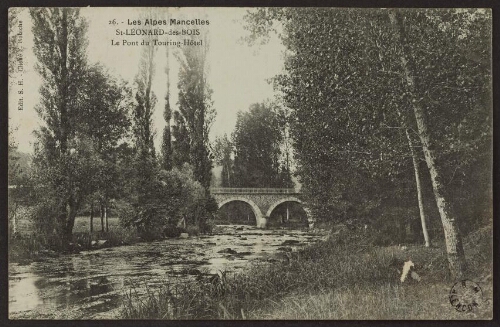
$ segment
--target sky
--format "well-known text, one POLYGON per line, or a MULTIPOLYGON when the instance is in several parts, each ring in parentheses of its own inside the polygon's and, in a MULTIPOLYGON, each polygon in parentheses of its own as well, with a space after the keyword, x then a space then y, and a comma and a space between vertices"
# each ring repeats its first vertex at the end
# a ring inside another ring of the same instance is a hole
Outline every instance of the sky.
MULTIPOLYGON (((174 17, 180 19, 201 19, 210 21, 209 26, 185 27, 161 26, 164 30, 200 29, 201 37, 207 35, 210 43, 207 60, 208 64, 208 82, 213 90, 212 99, 217 114, 210 133, 210 140, 225 133, 230 135, 234 128, 238 111, 247 111, 251 104, 274 98, 274 91, 268 80, 283 70, 283 47, 277 38, 273 36, 267 45, 250 46, 240 39, 249 33, 243 27, 246 8, 169 8, 169 13, 174 17)), ((140 40, 144 37, 138 36, 117 36, 115 31, 145 27, 129 25, 128 21, 139 20, 142 8, 93 8, 87 7, 81 9, 81 15, 88 20, 88 62, 91 64, 99 62, 109 69, 110 73, 127 81, 132 85, 134 78, 138 71, 141 49, 140 40), (131 41, 139 40, 139 46, 130 46, 122 45, 124 39, 131 41), (115 18, 118 25, 109 24, 115 18), (115 46, 111 45, 112 41, 121 45, 115 46)), ((32 50, 33 42, 29 12, 26 8, 19 16, 22 24, 23 70, 9 81, 9 125, 20 152, 33 153, 34 132, 43 123, 34 109, 39 102, 39 90, 41 80, 34 68, 36 60, 32 50), (22 97, 23 109, 18 111, 18 101, 22 97), (22 87, 16 84, 21 78, 24 82, 22 87), (21 87, 24 95, 17 94, 21 87)), ((152 89, 158 99, 153 117, 153 126, 156 132, 155 145, 159 149, 161 142, 161 137, 165 122, 163 118, 164 99, 166 92, 166 46, 158 46, 155 56, 155 72, 152 89)), ((170 60, 171 72, 171 102, 173 109, 177 109, 177 87, 179 64, 172 56, 170 60)), ((159 40, 182 41, 184 37, 159 36, 159 40)), ((178 51, 176 46, 171 46, 170 51, 178 51)))

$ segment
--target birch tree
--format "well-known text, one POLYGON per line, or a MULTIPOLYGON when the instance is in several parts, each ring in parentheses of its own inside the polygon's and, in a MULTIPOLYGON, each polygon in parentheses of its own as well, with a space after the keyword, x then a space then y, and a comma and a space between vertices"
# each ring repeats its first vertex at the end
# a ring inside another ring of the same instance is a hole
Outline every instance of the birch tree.
MULTIPOLYGON (((445 107, 444 111, 448 111, 447 104, 455 104, 453 99, 447 94, 441 100, 431 104, 423 98, 433 92, 421 79, 420 83, 415 81, 416 72, 414 67, 419 67, 421 63, 426 64, 425 68, 430 68, 431 62, 422 60, 425 56, 415 58, 415 54, 409 55, 409 49, 413 53, 422 48, 440 42, 442 46, 437 48, 435 52, 443 57, 448 56, 447 60, 454 60, 456 65, 462 65, 458 70, 450 71, 451 67, 444 65, 439 75, 454 74, 446 80, 441 79, 441 88, 454 87, 456 91, 454 97, 470 101, 475 98, 468 95, 469 87, 475 88, 474 82, 485 82, 483 75, 488 71, 483 69, 482 75, 480 68, 464 56, 465 51, 461 53, 453 50, 459 45, 460 40, 471 36, 465 34, 470 31, 465 24, 471 21, 470 12, 425 12, 421 14, 414 12, 403 12, 389 11, 388 15, 393 29, 396 49, 401 71, 405 82, 406 94, 411 105, 417 126, 417 131, 431 178, 435 198, 443 226, 447 253, 452 275, 456 280, 463 277, 467 269, 464 251, 457 216, 454 212, 443 176, 442 167, 438 163, 436 139, 432 134, 428 120, 432 111, 427 108, 438 106, 445 107), (408 36, 408 31, 411 31, 406 22, 413 22, 419 19, 425 19, 429 26, 435 27, 433 37, 429 34, 419 49, 412 42, 416 35, 408 36), (469 77, 462 73, 470 73, 469 77)), ((486 34, 478 37, 484 42, 486 34)), ((425 71, 419 70, 418 74, 422 76, 425 71)), ((479 50, 486 51, 483 46, 479 50)), ((433 81, 430 77, 426 82, 433 81)), ((437 128, 445 128, 443 125, 437 128)))

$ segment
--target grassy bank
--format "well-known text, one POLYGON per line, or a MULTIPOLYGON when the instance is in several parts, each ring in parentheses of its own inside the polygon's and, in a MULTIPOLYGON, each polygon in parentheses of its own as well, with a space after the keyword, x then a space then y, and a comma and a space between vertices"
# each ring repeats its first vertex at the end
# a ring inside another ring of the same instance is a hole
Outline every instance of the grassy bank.
MULTIPOLYGON (((140 241, 138 234, 134 228, 126 228, 121 225, 118 217, 108 218, 108 231, 106 231, 106 225, 103 232, 100 219, 99 217, 93 219, 93 231, 92 240, 107 240, 111 246, 130 244, 140 241)), ((88 217, 76 217, 73 232, 73 236, 74 242, 82 245, 82 246, 88 243, 90 225, 90 221, 88 217)))
POLYGON ((485 300, 474 313, 459 313, 449 304, 448 295, 453 283, 449 278, 446 257, 442 246, 427 248, 420 246, 396 247, 373 247, 371 236, 346 230, 331 235, 328 240, 291 254, 275 264, 265 264, 254 266, 244 274, 215 277, 211 280, 180 285, 167 285, 158 292, 151 291, 148 297, 140 298, 130 292, 123 306, 123 318, 134 319, 487 319, 492 317, 492 266, 491 229, 484 229, 468 236, 465 241, 466 252, 470 268, 469 279, 479 282, 483 290, 485 300), (399 281, 402 262, 411 259, 415 264, 415 271, 422 277, 420 282, 412 280, 404 283, 399 281))
MULTIPOLYGON (((108 218, 108 231, 102 231, 100 218, 94 219, 93 224, 93 233, 91 237, 90 232, 90 221, 88 217, 82 217, 80 216, 75 218, 75 223, 73 231, 73 248, 75 251, 88 249, 92 248, 91 241, 105 241, 105 246, 107 247, 137 243, 140 240, 135 229, 121 226, 117 217, 108 218)), ((42 259, 47 256, 58 256, 57 249, 51 249, 51 238, 35 231, 32 224, 14 237, 9 237, 9 261, 25 264, 42 259)))

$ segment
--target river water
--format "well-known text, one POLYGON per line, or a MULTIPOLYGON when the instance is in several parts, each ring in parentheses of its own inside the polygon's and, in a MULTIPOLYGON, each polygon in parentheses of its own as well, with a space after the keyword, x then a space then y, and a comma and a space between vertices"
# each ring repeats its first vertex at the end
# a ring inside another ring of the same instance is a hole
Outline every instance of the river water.
POLYGON ((283 252, 290 251, 319 240, 325 236, 310 233, 302 230, 264 230, 244 225, 219 226, 217 235, 191 237, 187 239, 167 239, 161 241, 87 251, 78 254, 62 255, 26 265, 21 265, 13 263, 9 265, 9 319, 120 319, 121 302, 129 291, 142 295, 148 291, 153 291, 166 283, 181 283, 204 274, 213 274, 220 270, 238 272, 258 262, 271 262, 279 259, 283 252))

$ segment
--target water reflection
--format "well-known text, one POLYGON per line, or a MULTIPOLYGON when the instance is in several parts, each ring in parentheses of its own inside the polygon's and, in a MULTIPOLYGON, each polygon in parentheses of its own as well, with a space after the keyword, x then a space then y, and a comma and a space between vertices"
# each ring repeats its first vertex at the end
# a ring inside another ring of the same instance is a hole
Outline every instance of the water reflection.
POLYGON ((13 283, 9 283, 9 309, 11 312, 22 311, 28 311, 36 309, 37 306, 43 303, 38 293, 38 288, 36 284, 40 279, 33 274, 27 274, 23 276, 17 276, 18 280, 13 283))
MULTIPOLYGON (((301 242, 297 246, 308 243, 310 235, 301 231, 261 230, 247 226, 233 226, 226 226, 222 234, 185 239, 174 239, 150 243, 141 243, 133 245, 92 251, 85 251, 79 254, 50 258, 42 262, 35 262, 27 266, 19 266, 13 263, 9 268, 9 318, 34 319, 38 318, 75 319, 117 318, 120 302, 126 291, 132 289, 139 294, 146 294, 147 288, 154 289, 165 283, 181 283, 189 280, 193 281, 203 275, 216 273, 220 270, 235 271, 243 269, 254 262, 265 261, 268 256, 276 253, 283 242, 292 238, 301 242)), ((313 240, 320 239, 314 235, 313 240)))

